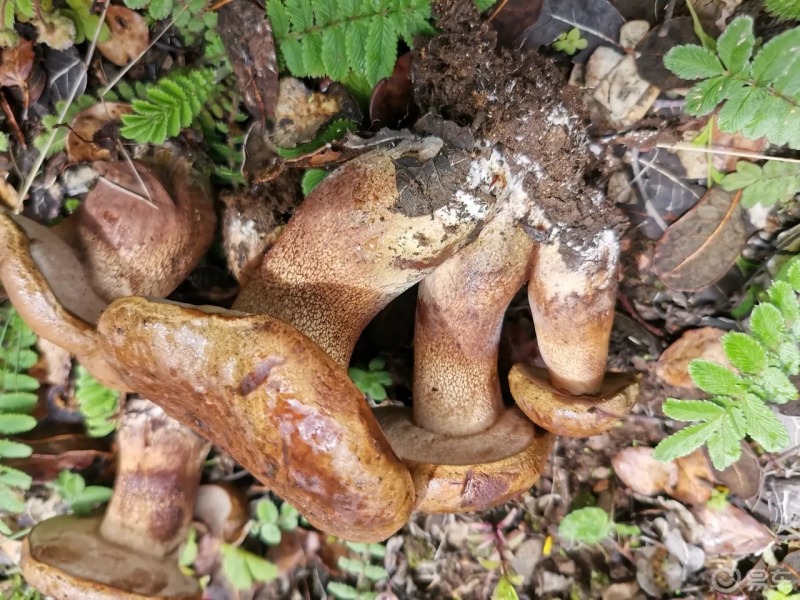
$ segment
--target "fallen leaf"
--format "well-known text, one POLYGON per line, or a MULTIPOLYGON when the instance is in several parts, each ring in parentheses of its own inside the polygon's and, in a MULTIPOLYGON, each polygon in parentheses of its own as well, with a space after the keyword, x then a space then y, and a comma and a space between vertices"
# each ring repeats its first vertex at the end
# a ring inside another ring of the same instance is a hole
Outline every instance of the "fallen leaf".
POLYGON ((631 127, 643 118, 661 91, 640 77, 637 71, 633 55, 625 55, 597 85, 592 94, 592 98, 607 110, 607 119, 603 122, 608 122, 620 131, 631 127))
POLYGON ((36 345, 39 358, 36 364, 29 370, 29 374, 37 379, 42 383, 59 387, 65 386, 69 378, 71 367, 71 356, 68 351, 40 337, 36 340, 36 345))
POLYGON ((679 220, 669 227, 657 244, 654 255, 654 270, 663 283, 676 291, 695 291, 712 284, 724 276, 740 254, 747 239, 745 219, 739 202, 742 192, 728 193, 717 186, 709 190, 698 203, 679 220))
POLYGON ((109 148, 114 146, 114 140, 107 136, 104 143, 95 139, 96 134, 108 124, 120 120, 122 115, 130 113, 132 109, 128 103, 102 102, 81 111, 74 119, 70 132, 67 137, 67 154, 72 162, 87 162, 97 160, 111 160, 111 152, 109 148))
POLYGON ((636 46, 635 59, 637 70, 641 77, 653 85, 663 90, 687 87, 687 82, 677 76, 664 66, 664 55, 676 45, 697 43, 697 39, 695 34, 691 17, 678 17, 671 19, 668 23, 657 25, 636 46))
POLYGON ((704 503, 710 500, 715 478, 711 465, 704 453, 700 450, 696 450, 689 455, 676 459, 677 477, 674 485, 668 485, 665 491, 671 496, 687 505, 691 505, 704 503))
POLYGON ((419 111, 413 98, 412 83, 410 73, 411 53, 406 53, 398 58, 391 76, 379 82, 373 91, 369 104, 370 123, 373 128, 388 127, 398 129, 407 123, 413 122, 418 115, 419 111))
POLYGON ((85 92, 87 81, 87 74, 85 65, 77 50, 73 47, 63 51, 45 47, 45 55, 44 66, 48 76, 49 90, 53 103, 73 97, 77 97, 85 92))
POLYGON ((764 475, 763 471, 753 451, 747 443, 741 442, 742 454, 740 459, 721 472, 712 467, 715 478, 729 489, 731 493, 744 500, 750 499, 759 492, 764 475))
POLYGON ((518 47, 517 42, 527 29, 535 24, 539 18, 542 10, 543 0, 508 0, 498 3, 488 19, 498 34, 498 42, 502 45, 508 47, 518 47))
MULTIPOLYGON (((501 44, 512 47, 525 46, 533 49, 550 44, 561 34, 575 28, 580 29, 581 37, 587 40, 587 47, 572 56, 573 62, 584 63, 597 47, 604 44, 616 45, 624 19, 612 4, 607 0, 595 0, 591 2, 580 0, 544 0, 540 12, 536 13, 537 2, 532 2, 532 8, 519 10, 505 18, 501 18, 501 14, 512 1, 503 4, 492 20, 493 24, 500 19, 505 25, 505 30, 500 32, 501 44), (521 34, 514 36, 524 23, 526 25, 521 34), (519 18, 521 22, 516 26, 512 24, 515 18, 519 18)), ((525 3, 521 2, 515 6, 525 3)))
POLYGON ((704 504, 694 507, 695 515, 704 527, 704 534, 701 540, 701 544, 708 555, 717 556, 745 556, 761 553, 776 540, 770 530, 747 513, 731 503, 727 503, 722 509, 717 510, 710 508, 704 504))
POLYGON ((634 492, 648 496, 654 496, 664 491, 667 486, 673 485, 677 482, 678 474, 678 468, 675 462, 662 463, 652 458, 653 448, 642 446, 624 448, 612 458, 612 464, 615 473, 624 484, 634 492))
POLYGON ((609 182, 608 193, 623 209, 640 232, 649 239, 658 240, 669 227, 701 199, 705 190, 700 186, 691 184, 685 180, 685 169, 676 155, 663 149, 654 149, 643 153, 634 148, 626 159, 632 172, 616 172, 609 182))
POLYGON ((33 453, 25 459, 6 460, 8 466, 19 469, 27 473, 37 482, 47 482, 56 479, 59 472, 65 469, 78 471, 86 469, 92 465, 96 459, 110 460, 112 455, 109 450, 107 440, 93 438, 81 433, 65 433, 38 439, 27 439, 21 440, 33 448, 33 453))
POLYGON ((730 367, 730 363, 725 355, 720 341, 722 336, 726 333, 725 330, 711 327, 705 327, 686 331, 661 354, 656 364, 655 372, 665 383, 671 386, 695 390, 695 386, 688 372, 688 366, 691 360, 698 359, 704 359, 730 367))
POLYGON ((123 6, 108 5, 105 21, 109 28, 111 33, 108 41, 97 44, 97 48, 106 59, 118 66, 124 66, 144 53, 150 44, 149 31, 146 20, 140 14, 123 6))
MULTIPOLYGON (((766 136, 753 140, 746 137, 739 133, 732 134, 723 132, 717 127, 716 118, 713 124, 711 136, 711 145, 715 148, 722 148, 741 152, 760 153, 766 148, 767 144, 766 136)), ((721 154, 713 154, 713 167, 718 170, 725 173, 735 171, 737 162, 742 159, 736 156, 721 154)))
POLYGON ((263 8, 248 0, 235 0, 224 5, 219 11, 218 31, 230 59, 243 100, 250 114, 258 120, 273 119, 279 94, 277 58, 270 23, 263 8))
POLYGON ((32 71, 35 54, 33 47, 33 41, 22 39, 15 46, 8 48, 4 48, 0 54, 0 87, 18 87, 23 89, 27 89, 27 81, 32 71))

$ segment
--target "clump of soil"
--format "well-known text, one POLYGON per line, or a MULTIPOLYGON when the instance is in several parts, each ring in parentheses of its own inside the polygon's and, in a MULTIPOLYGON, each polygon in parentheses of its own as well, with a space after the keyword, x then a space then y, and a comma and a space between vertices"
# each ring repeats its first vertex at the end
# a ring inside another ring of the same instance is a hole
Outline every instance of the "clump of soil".
POLYGON ((523 185, 530 198, 534 198, 549 222, 560 230, 564 246, 579 248, 603 230, 614 229, 621 233, 625 226, 624 216, 600 191, 587 185, 583 174, 590 161, 586 131, 587 119, 578 90, 567 85, 564 77, 553 61, 535 52, 524 49, 512 51, 498 47, 496 34, 488 25, 481 23, 479 14, 471 2, 460 0, 442 0, 437 4, 438 26, 444 31, 413 51, 412 78, 415 98, 422 110, 438 112, 445 118, 470 127, 475 137, 502 146, 512 168, 526 173, 523 185))

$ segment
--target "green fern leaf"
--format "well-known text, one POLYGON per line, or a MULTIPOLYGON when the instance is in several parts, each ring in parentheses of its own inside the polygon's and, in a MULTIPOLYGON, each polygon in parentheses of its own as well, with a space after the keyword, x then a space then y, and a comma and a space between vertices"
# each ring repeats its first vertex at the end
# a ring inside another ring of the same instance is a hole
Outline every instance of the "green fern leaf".
POLYGON ((324 30, 322 36, 322 48, 323 66, 326 73, 334 80, 340 81, 346 78, 348 73, 347 48, 347 43, 343 25, 337 25, 337 26, 324 30))
POLYGON ((393 68, 397 53, 396 34, 391 20, 375 17, 371 25, 366 44, 366 58, 365 69, 368 80, 375 83, 390 75, 393 68))

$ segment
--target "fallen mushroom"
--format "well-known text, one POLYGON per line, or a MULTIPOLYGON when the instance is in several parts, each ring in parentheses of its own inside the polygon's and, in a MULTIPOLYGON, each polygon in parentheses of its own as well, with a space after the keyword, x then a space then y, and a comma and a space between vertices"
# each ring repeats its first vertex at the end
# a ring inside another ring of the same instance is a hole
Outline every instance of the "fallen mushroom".
POLYGON ((531 420, 548 430, 559 435, 581 437, 596 435, 610 428, 630 411, 638 395, 638 382, 623 376, 605 377, 606 364, 616 296, 618 247, 614 233, 610 231, 595 239, 583 252, 571 252, 567 263, 558 243, 540 245, 534 250, 528 292, 540 352, 550 376, 550 384, 545 375, 523 365, 515 365, 509 375, 511 392, 516 402, 531 420))
POLYGON ((201 592, 197 581, 184 575, 180 569, 175 551, 185 539, 191 519, 203 463, 210 445, 190 430, 171 419, 158 407, 146 400, 131 400, 117 432, 118 454, 117 477, 113 496, 104 515, 54 517, 33 527, 23 545, 20 565, 26 581, 40 592, 58 599, 82 598, 88 600, 132 599, 200 599, 201 592))
POLYGON ((482 230, 477 240, 446 261, 421 283, 417 308, 414 348, 414 379, 413 418, 409 409, 394 407, 376 409, 376 415, 394 449, 409 467, 418 493, 418 509, 427 512, 455 512, 487 509, 513 498, 531 487, 542 473, 555 437, 536 427, 516 408, 504 408, 497 372, 498 345, 505 310, 515 294, 525 282, 533 241, 516 223, 515 206, 508 202, 482 230))
POLYGON ((414 489, 407 469, 393 452, 359 390, 335 361, 295 328, 269 315, 246 315, 238 312, 129 297, 114 301, 98 320, 98 332, 106 357, 131 387, 160 404, 175 418, 188 425, 238 460, 245 468, 300 511, 313 526, 348 540, 375 541, 385 539, 405 523, 414 505, 414 489))
POLYGON ((435 267, 469 241, 491 214, 494 198, 480 191, 478 182, 469 182, 470 155, 444 147, 438 137, 404 140, 395 147, 373 150, 345 164, 326 178, 300 206, 237 299, 232 308, 246 312, 270 314, 294 326, 318 344, 345 368, 357 339, 370 320, 395 297, 430 273, 435 267))
POLYGON ((0 257, 0 280, 12 303, 26 322, 38 335, 70 351, 100 381, 112 387, 127 389, 114 371, 98 353, 94 323, 109 301, 117 297, 137 293, 161 296, 170 293, 188 274, 209 247, 214 235, 215 217, 208 185, 199 178, 186 159, 177 159, 165 150, 147 164, 137 163, 135 177, 125 163, 100 163, 104 175, 75 214, 54 228, 47 228, 23 217, 0 212, 0 245, 6 249, 0 257))

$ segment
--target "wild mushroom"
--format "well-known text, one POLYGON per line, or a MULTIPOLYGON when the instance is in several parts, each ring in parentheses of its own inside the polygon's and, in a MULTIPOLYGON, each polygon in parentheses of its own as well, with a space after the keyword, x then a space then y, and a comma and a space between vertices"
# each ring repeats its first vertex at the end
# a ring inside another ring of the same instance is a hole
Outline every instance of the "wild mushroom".
POLYGON ((138 293, 160 296, 170 293, 188 274, 210 245, 214 235, 215 217, 208 185, 199 178, 186 159, 177 159, 166 150, 145 165, 137 162, 135 176, 126 163, 99 163, 103 176, 75 214, 54 228, 47 228, 23 217, 0 213, 0 244, 6 249, 0 257, 0 280, 10 299, 22 317, 37 334, 73 353, 96 378, 113 387, 125 389, 124 385, 98 353, 94 323, 111 298, 138 293))
POLYGON ((613 323, 617 281, 618 246, 615 233, 608 231, 595 238, 583 251, 565 252, 558 242, 538 245, 533 254, 528 293, 540 352, 550 376, 549 384, 545 374, 523 365, 515 365, 509 375, 510 390, 516 402, 531 420, 548 430, 559 435, 582 437, 596 435, 610 428, 630 411, 638 396, 638 383, 625 376, 605 377, 610 334, 613 323))
POLYGON ((532 487, 544 468, 555 437, 533 425, 517 408, 504 408, 497 372, 498 345, 505 311, 512 298, 525 282, 533 241, 515 222, 521 207, 506 203, 493 220, 483 228, 477 240, 446 261, 421 283, 418 298, 414 348, 413 418, 409 409, 393 407, 376 409, 376 415, 394 449, 409 467, 417 489, 419 510, 430 512, 456 512, 487 509, 510 499, 532 487))
POLYGON ((133 389, 159 403, 175 418, 188 425, 238 460, 245 468, 300 511, 315 527, 349 540, 374 541, 385 539, 405 523, 414 505, 414 489, 407 469, 392 451, 362 395, 339 365, 313 342, 291 326, 269 315, 248 315, 223 309, 199 308, 130 296, 113 302, 98 321, 98 331, 106 357, 133 389))
POLYGON ((304 201, 241 292, 232 308, 246 312, 269 314, 297 327, 345 368, 355 343, 370 320, 396 296, 416 283, 471 239, 491 214, 494 198, 478 189, 480 182, 471 182, 469 155, 443 146, 439 138, 429 137, 418 140, 406 140, 391 148, 373 150, 349 162, 328 176, 304 201))
POLYGON ((160 408, 145 400, 131 400, 117 432, 118 454, 117 477, 113 496, 104 515, 88 516, 62 516, 49 519, 34 527, 24 542, 20 566, 26 581, 40 592, 58 599, 110 600, 115 599, 200 599, 201 593, 197 581, 184 575, 180 570, 175 552, 186 536, 191 519, 203 463, 210 446, 206 441, 167 416, 160 408))

